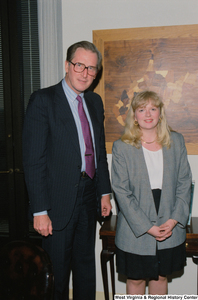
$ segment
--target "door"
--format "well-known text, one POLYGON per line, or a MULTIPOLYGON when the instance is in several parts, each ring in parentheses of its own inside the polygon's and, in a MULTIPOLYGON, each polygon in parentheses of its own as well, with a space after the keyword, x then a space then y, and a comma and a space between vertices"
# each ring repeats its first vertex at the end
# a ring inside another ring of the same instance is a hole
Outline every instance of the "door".
POLYGON ((38 32, 37 21, 37 0, 29 0, 25 1, 13 0, 1 0, 0 3, 0 208, 0 245, 12 240, 21 239, 32 239, 36 240, 38 236, 32 227, 32 223, 28 219, 28 198, 24 181, 22 161, 22 129, 25 112, 30 94, 40 86, 39 67, 38 32))

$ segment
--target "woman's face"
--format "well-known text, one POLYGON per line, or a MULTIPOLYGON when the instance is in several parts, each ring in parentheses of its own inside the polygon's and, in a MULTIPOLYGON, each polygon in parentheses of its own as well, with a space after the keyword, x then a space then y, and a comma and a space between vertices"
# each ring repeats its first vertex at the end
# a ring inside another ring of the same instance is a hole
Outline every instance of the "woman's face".
POLYGON ((152 101, 150 99, 147 104, 145 106, 141 106, 136 109, 135 112, 135 119, 138 123, 141 129, 144 130, 149 130, 154 129, 157 125, 159 120, 160 114, 160 108, 153 105, 152 101))

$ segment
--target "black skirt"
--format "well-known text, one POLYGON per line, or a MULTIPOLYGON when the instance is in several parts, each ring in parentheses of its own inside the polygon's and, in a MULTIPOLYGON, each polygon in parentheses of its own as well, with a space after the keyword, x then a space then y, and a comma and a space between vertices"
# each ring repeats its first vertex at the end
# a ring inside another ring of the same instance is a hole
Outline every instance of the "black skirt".
MULTIPOLYGON (((159 275, 164 276, 169 275, 176 271, 182 270, 186 262, 185 242, 180 245, 176 247, 167 249, 160 250, 156 249, 156 255, 152 256, 148 255, 138 255, 122 251, 121 249, 117 248, 116 251, 116 264, 118 273, 126 275, 130 279, 144 279, 148 278, 152 279, 157 280, 159 275)), ((160 200, 161 190, 152 190, 157 213, 160 205, 160 200)))

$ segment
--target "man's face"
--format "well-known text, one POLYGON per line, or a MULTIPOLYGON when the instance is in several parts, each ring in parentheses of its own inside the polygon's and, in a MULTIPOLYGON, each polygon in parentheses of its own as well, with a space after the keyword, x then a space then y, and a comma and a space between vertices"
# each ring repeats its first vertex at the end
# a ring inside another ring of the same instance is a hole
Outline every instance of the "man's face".
MULTIPOLYGON (((65 64, 65 68, 66 74, 65 79, 68 85, 75 93, 79 94, 83 92, 90 87, 90 86, 95 78, 95 77, 91 76, 87 73, 87 69, 85 69, 82 73, 78 73, 74 71, 74 66, 66 60, 65 64)), ((83 64, 87 67, 90 66, 97 67, 97 54, 89 50, 85 50, 84 48, 78 48, 76 51, 72 61, 74 64, 78 62, 83 64)))

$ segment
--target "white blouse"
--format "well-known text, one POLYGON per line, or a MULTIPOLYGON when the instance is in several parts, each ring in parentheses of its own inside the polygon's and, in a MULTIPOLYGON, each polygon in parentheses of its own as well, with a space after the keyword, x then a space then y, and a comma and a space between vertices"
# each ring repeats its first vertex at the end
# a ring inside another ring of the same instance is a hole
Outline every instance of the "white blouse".
POLYGON ((162 189, 163 173, 163 156, 162 149, 161 149, 157 151, 151 151, 143 147, 142 146, 143 150, 144 156, 146 163, 147 168, 150 182, 151 188, 152 189, 162 189))

